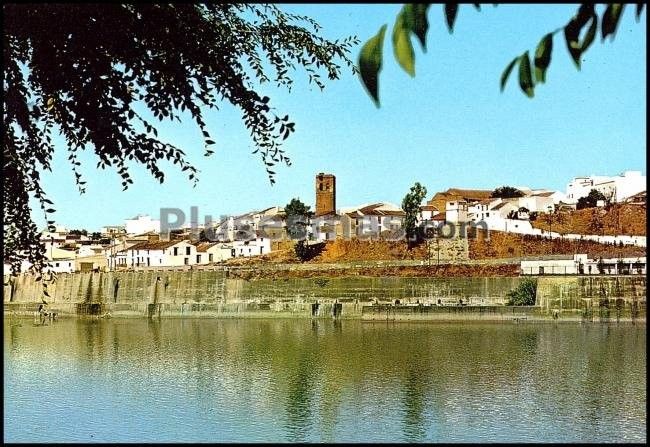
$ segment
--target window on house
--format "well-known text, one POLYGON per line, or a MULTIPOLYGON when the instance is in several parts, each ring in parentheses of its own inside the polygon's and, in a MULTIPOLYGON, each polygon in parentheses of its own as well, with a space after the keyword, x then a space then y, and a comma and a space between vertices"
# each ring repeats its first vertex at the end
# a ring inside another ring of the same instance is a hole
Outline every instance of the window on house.
POLYGON ((263 247, 260 247, 260 255, 263 254, 263 247))
POLYGON ((59 263, 57 263, 59 262, 55 263, 55 267, 59 267, 59 263))
POLYGON ((209 254, 208 257, 209 255, 209 262, 213 262, 213 254, 209 254))
POLYGON ((173 255, 176 256, 178 255, 178 247, 174 247, 173 251, 173 255))
POLYGON ((185 257, 184 260, 184 264, 187 265, 189 264, 189 258, 185 257))
POLYGON ((233 249, 231 249, 231 256, 234 257, 236 256, 236 251, 233 247, 233 249))
POLYGON ((186 255, 190 255, 191 253, 191 247, 186 247, 186 255))
POLYGON ((488 212, 484 215, 487 217, 489 217, 490 213, 488 212))
POLYGON ((198 255, 196 255, 196 260, 197 264, 201 262, 201 255, 196 254, 198 255))

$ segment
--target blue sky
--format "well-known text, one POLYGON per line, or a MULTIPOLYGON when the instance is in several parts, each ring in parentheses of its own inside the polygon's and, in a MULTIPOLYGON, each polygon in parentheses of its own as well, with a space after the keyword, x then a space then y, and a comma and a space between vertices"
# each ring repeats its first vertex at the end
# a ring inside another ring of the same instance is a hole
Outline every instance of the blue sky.
MULTIPOLYGON (((646 171, 646 10, 637 24, 632 4, 625 9, 614 41, 601 43, 599 35, 584 57, 581 71, 577 70, 570 59, 562 33, 555 36, 553 54, 545 85, 539 85, 532 100, 520 93, 515 70, 503 94, 498 90, 501 73, 512 58, 528 49, 532 55, 541 36, 565 24, 576 9, 576 5, 484 5, 480 13, 469 5, 460 5, 453 36, 448 33, 440 4, 429 8, 428 52, 423 54, 415 38, 416 78, 410 78, 395 62, 389 35, 400 5, 283 5, 285 10, 311 16, 322 25, 325 37, 336 38, 356 33, 362 43, 375 34, 383 23, 389 24, 384 46, 384 65, 380 78, 381 109, 374 106, 357 77, 346 71, 340 80, 327 82, 324 92, 308 84, 305 76, 297 72, 292 92, 266 85, 260 90, 271 97, 271 105, 296 122, 296 131, 284 144, 293 166, 277 168, 276 184, 271 186, 259 157, 251 154, 252 144, 237 111, 228 105, 206 116, 206 122, 217 144, 213 157, 204 157, 200 130, 190 121, 159 124, 159 137, 184 149, 190 161, 201 170, 196 189, 174 165, 163 165, 167 180, 161 185, 139 166, 132 166, 134 184, 124 193, 117 172, 98 170, 91 150, 80 159, 87 184, 83 196, 77 191, 64 147, 55 154, 52 173, 43 173, 43 185, 55 204, 57 224, 94 231, 106 224, 118 224, 140 212, 158 217, 160 207, 180 207, 189 216, 190 206, 198 206, 201 221, 206 214, 217 216, 285 204, 295 196, 314 207, 314 175, 319 172, 331 172, 337 176, 337 206, 350 206, 367 202, 389 201, 398 204, 416 180, 426 186, 430 197, 434 192, 454 187, 491 189, 505 184, 564 190, 572 176, 590 174, 613 175, 628 169, 646 171)), ((33 207, 37 224, 45 223, 37 207, 33 207)), ((360 46, 354 49, 352 57, 356 62, 360 46)))

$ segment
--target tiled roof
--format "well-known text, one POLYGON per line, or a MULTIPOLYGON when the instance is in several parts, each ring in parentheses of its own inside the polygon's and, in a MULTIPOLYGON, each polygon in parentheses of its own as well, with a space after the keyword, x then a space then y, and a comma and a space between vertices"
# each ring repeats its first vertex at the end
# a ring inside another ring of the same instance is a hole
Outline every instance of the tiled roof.
POLYGON ((493 191, 489 190, 467 189, 453 188, 449 188, 445 193, 458 196, 465 198, 473 198, 480 199, 489 198, 493 191))
POLYGON ((216 243, 218 242, 200 242, 196 244, 195 245, 197 249, 197 252, 207 252, 208 249, 218 244, 216 243))
POLYGON ((401 210, 391 209, 386 210, 378 209, 385 206, 383 202, 370 205, 366 206, 358 210, 361 214, 366 215, 392 216, 404 216, 405 212, 401 210))
POLYGON ((551 191, 550 192, 546 192, 538 193, 533 194, 533 196, 544 197, 548 197, 552 196, 555 192, 551 191))
POLYGON ((147 241, 143 241, 123 250, 120 250, 120 252, 124 252, 128 250, 163 250, 170 247, 183 242, 188 242, 184 240, 174 240, 172 241, 153 241, 151 242, 147 241))
POLYGON ((491 210, 498 210, 505 206, 505 205, 510 204, 513 202, 508 202, 504 201, 491 208, 491 210))

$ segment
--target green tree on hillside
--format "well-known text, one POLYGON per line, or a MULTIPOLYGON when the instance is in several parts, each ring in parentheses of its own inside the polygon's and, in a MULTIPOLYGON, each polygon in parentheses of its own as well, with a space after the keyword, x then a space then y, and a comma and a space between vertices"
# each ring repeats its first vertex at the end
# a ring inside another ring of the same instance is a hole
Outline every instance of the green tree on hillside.
POLYGON ((608 201, 604 194, 596 189, 592 189, 587 196, 579 198, 576 207, 577 209, 592 208, 597 207, 597 202, 601 200, 607 203, 608 201))
POLYGON ((293 239, 303 240, 307 235, 307 227, 310 217, 314 215, 310 210, 310 206, 305 205, 300 199, 294 198, 284 207, 287 232, 290 238, 293 239))
POLYGON ((413 244, 417 239, 417 231, 416 231, 418 216, 420 212, 420 206, 427 193, 427 189, 418 182, 416 182, 410 189, 409 193, 406 194, 402 201, 402 208, 406 215, 404 219, 404 228, 406 235, 409 249, 412 248, 413 244))
POLYGON ((522 191, 510 186, 502 186, 495 189, 491 194, 491 198, 516 198, 521 197, 524 195, 522 191))
POLYGON ((285 216, 311 216, 314 214, 310 210, 310 206, 305 205, 299 198, 293 198, 284 208, 285 216))

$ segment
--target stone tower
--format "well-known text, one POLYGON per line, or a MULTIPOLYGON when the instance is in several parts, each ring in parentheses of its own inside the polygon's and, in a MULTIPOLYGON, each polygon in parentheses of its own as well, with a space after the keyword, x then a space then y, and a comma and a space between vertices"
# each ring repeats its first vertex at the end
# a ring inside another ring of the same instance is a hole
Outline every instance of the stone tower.
POLYGON ((336 184, 334 175, 330 174, 319 173, 316 177, 316 181, 315 185, 316 191, 316 206, 315 215, 317 216, 331 214, 336 214, 336 184))

